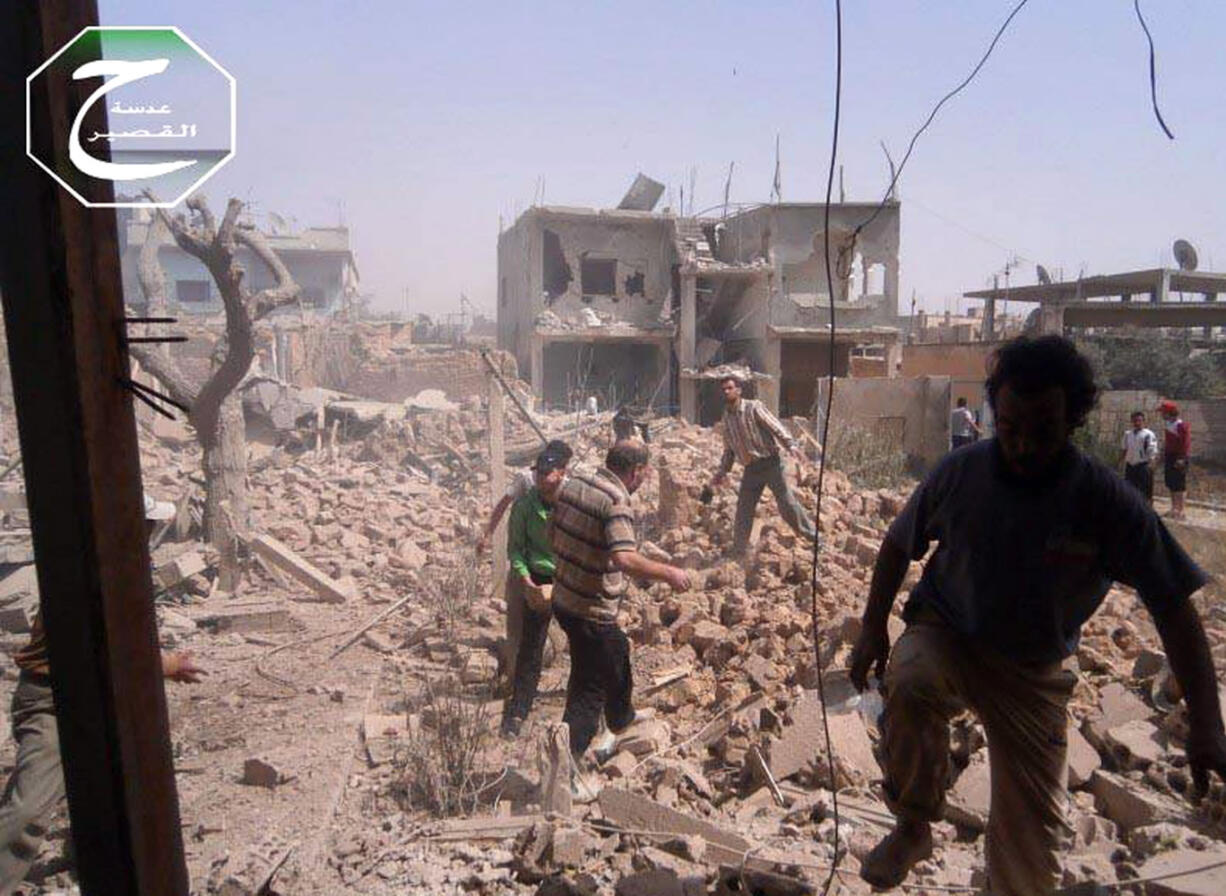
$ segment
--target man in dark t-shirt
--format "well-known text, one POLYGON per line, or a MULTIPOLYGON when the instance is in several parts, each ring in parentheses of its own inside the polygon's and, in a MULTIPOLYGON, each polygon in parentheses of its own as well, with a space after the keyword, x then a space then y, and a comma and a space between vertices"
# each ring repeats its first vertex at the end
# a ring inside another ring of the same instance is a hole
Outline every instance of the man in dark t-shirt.
POLYGON ((863 690, 871 668, 886 679, 883 730, 884 790, 899 822, 862 863, 861 875, 876 887, 894 887, 932 850, 930 823, 941 817, 949 773, 948 720, 968 708, 985 724, 991 768, 991 806, 985 847, 990 891, 997 896, 1052 894, 1059 878, 1058 846, 1064 819, 1067 704, 1077 679, 1068 662, 1077 649, 1081 626, 1098 608, 1114 580, 1133 587, 1153 618, 1188 705, 1190 733, 1186 748, 1196 787, 1202 793, 1211 770, 1226 777, 1226 743, 1209 645, 1190 596, 1207 581, 1137 492, 1070 443, 1070 434, 1083 423, 1097 396, 1091 367, 1070 342, 1059 336, 1009 342, 996 354, 987 387, 996 422, 996 437, 947 456, 923 481, 890 528, 877 559, 860 637, 851 656, 851 679, 863 690), (908 627, 891 652, 886 622, 910 561, 921 560, 937 544, 903 610, 908 627))

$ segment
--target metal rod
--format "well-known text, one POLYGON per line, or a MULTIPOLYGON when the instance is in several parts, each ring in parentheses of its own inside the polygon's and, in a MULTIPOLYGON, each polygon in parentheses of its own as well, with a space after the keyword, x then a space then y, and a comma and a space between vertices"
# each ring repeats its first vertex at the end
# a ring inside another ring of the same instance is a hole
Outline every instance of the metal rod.
POLYGON ((179 319, 171 317, 124 317, 124 324, 147 324, 170 323, 177 323, 179 319))
POLYGON ((189 341, 188 337, 183 335, 161 336, 125 336, 124 341, 130 344, 137 343, 183 343, 189 341))
POLYGON ((161 400, 180 410, 185 414, 190 414, 190 409, 170 396, 166 395, 140 383, 134 380, 128 379, 120 379, 124 385, 141 393, 161 400))
POLYGON ((120 383, 136 398, 158 413, 170 420, 176 419, 172 414, 134 388, 132 383, 129 381, 120 380, 120 383))
POLYGON ((532 417, 516 395, 510 388, 501 374, 490 358, 488 349, 482 348, 480 353, 483 360, 499 384, 528 424, 532 427, 544 445, 549 442, 545 433, 532 417))

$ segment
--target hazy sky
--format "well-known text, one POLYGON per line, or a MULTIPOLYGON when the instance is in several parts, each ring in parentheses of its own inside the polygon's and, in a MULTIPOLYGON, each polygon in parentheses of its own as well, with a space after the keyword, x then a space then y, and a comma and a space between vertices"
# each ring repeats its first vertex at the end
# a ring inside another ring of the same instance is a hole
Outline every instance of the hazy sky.
MULTIPOLYGON (((381 308, 401 308, 432 312, 455 311, 462 291, 481 308, 494 309, 497 227, 528 206, 542 176, 546 203, 611 207, 639 170, 678 189, 696 168, 696 209, 719 204, 729 161, 735 161, 733 201, 764 201, 770 193, 776 132, 781 134, 784 200, 822 199, 830 140, 834 62, 834 2, 764 3, 415 3, 398 0, 185 3, 145 0, 100 0, 102 24, 177 25, 229 69, 239 83, 239 153, 205 188, 218 207, 231 194, 306 224, 349 225, 364 284, 381 308)), ((1170 265, 1172 240, 1185 236, 1199 249, 1203 268, 1226 268, 1225 162, 1226 5, 1217 0, 1142 0, 1158 49, 1159 100, 1176 141, 1164 137, 1151 112, 1145 40, 1129 0, 1033 0, 1017 17, 979 77, 944 109, 920 142, 902 180, 902 293, 937 311, 965 290, 981 288, 1015 253, 1023 259, 1012 283, 1034 283, 1034 260, 1068 276, 1170 265)), ((877 199, 888 180, 880 139, 897 159, 934 102, 970 70, 1015 0, 850 0, 844 4, 844 88, 841 151, 848 200, 877 199)))

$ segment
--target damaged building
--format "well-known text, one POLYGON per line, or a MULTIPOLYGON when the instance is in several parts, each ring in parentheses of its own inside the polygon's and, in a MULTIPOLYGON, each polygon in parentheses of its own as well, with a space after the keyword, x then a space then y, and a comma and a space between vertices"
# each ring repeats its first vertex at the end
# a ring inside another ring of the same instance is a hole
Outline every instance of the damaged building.
MULTIPOLYGON (((264 231, 267 241, 300 287, 299 302, 274 312, 280 314, 300 310, 317 316, 331 316, 352 308, 359 299, 359 273, 347 227, 309 227, 292 234, 279 224, 264 231)), ((223 311, 221 297, 207 269, 194 257, 182 249, 164 228, 158 250, 158 259, 167 281, 168 312, 197 316, 220 315, 223 311)), ((124 293, 130 303, 139 307, 143 302, 138 280, 139 257, 146 240, 152 216, 148 209, 118 209, 121 264, 124 293)), ((237 257, 246 274, 250 288, 258 290, 272 285, 272 277, 266 266, 256 262, 248 249, 240 248, 237 257)), ((280 221, 279 216, 270 216, 275 223, 280 221)))
MULTIPOLYGON (((571 408, 595 394, 601 406, 627 405, 680 414, 692 422, 713 423, 720 411, 716 369, 734 363, 752 369, 760 396, 771 408, 786 415, 809 415, 816 398, 815 380, 829 372, 829 294, 824 256, 825 206, 820 203, 784 203, 743 207, 718 218, 684 217, 652 209, 664 187, 641 176, 617 210, 534 206, 500 235, 498 253, 498 337, 500 347, 515 355, 537 398, 548 408, 571 408)), ((835 376, 897 376, 901 348, 898 334, 899 204, 893 200, 879 209, 874 203, 840 203, 829 208, 837 325, 833 363, 835 376)))

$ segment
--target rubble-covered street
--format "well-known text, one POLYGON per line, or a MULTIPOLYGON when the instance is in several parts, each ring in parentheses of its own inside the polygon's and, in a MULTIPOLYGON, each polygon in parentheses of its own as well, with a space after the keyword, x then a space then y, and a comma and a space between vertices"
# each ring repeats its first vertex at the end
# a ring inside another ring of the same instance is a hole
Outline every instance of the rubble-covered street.
MULTIPOLYGON (((254 447, 249 477, 252 518, 237 594, 220 591, 213 549, 175 533, 193 531, 192 482, 199 474, 199 451, 161 423, 142 418, 141 442, 146 490, 180 504, 181 516, 154 553, 162 645, 192 651, 210 675, 198 686, 167 685, 184 836, 193 888, 202 894, 583 893, 805 893, 820 885, 837 854, 836 893, 868 893, 857 863, 893 822, 881 798, 876 695, 856 696, 845 672, 879 542, 910 488, 860 489, 839 470, 828 471, 818 577, 819 642, 838 790, 837 844, 810 620, 810 550, 764 500, 745 565, 728 558, 735 488, 727 487, 705 504, 699 495, 722 449, 711 430, 664 417, 650 424, 655 473, 634 499, 644 554, 691 569, 694 590, 674 595, 661 585, 631 589, 622 622, 631 637, 637 704, 655 712, 598 769, 599 797, 585 806, 558 795, 551 724, 560 718, 568 665, 564 637, 553 629, 537 706, 517 740, 499 740, 505 608, 476 540, 490 508, 486 412, 475 398, 439 409, 371 403, 351 438, 282 440, 287 447, 254 447)), ((1132 592, 1117 588, 1085 630, 1069 727, 1070 828, 1063 857, 1065 883, 1127 881, 1226 860, 1226 803, 1220 783, 1199 808, 1184 799, 1191 784, 1181 748, 1187 725, 1155 633, 1132 592)), ((990 777, 983 731, 969 715, 955 725, 952 751, 958 775, 936 834, 938 849, 908 880, 908 893, 971 891, 981 884, 990 777)), ((609 416, 540 415, 546 434, 569 433, 579 466, 597 465, 612 437, 609 416)), ((50 894, 70 885, 61 815, 26 892, 50 894)), ((1125 892, 1207 894, 1224 892, 1224 867, 1125 892)), ((1215 584, 1198 597, 1219 669, 1226 665, 1226 621, 1215 584)), ((507 419, 507 444, 533 445, 531 430, 514 416, 507 419)), ((23 644, 22 624, 9 612, 3 644, 9 652, 23 644)), ((20 530, 22 510, 10 502, 8 529, 20 530)), ((804 463, 801 483, 811 487, 817 466, 804 463)), ((26 593, 9 586, 5 608, 26 593)), ((1192 528, 1213 533, 1213 515, 1192 528)))

